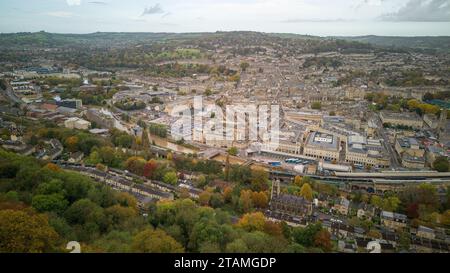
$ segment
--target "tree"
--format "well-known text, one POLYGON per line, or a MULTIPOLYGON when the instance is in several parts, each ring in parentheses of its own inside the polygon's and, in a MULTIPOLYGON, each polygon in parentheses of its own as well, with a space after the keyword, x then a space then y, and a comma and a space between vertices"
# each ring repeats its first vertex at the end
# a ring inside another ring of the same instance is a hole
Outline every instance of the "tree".
POLYGON ((252 192, 252 201, 253 205, 257 208, 267 208, 269 202, 267 194, 264 192, 252 192))
POLYGON ((398 249, 401 250, 409 250, 410 248, 411 241, 411 237, 409 233, 407 232, 402 232, 399 234, 398 249))
POLYGON ((252 190, 257 191, 264 191, 268 189, 269 176, 268 172, 262 169, 258 169, 254 170, 251 170, 251 186, 252 190))
POLYGON ((331 235, 327 230, 323 229, 321 231, 317 232, 315 236, 314 237, 314 246, 317 247, 321 248, 323 251, 328 252, 332 250, 331 235))
POLYGON ((303 186, 302 185, 302 177, 298 175, 296 177, 295 175, 294 181, 294 185, 298 186, 299 187, 303 186))
POLYGON ((242 190, 240 195, 239 202, 239 207, 242 212, 250 212, 253 208, 252 195, 252 191, 250 190, 242 190))
POLYGON ((322 106, 320 102, 314 102, 311 104, 311 108, 315 110, 319 110, 323 107, 322 106))
POLYGON ((126 169, 129 171, 138 175, 143 175, 144 167, 146 163, 145 159, 144 159, 141 157, 137 157, 133 156, 133 157, 128 158, 125 164, 126 169))
POLYGON ((229 186, 227 186, 224 190, 223 195, 224 197, 224 201, 227 202, 231 202, 231 200, 233 192, 233 188, 229 186))
POLYGON ((175 185, 176 185, 178 181, 177 174, 175 172, 171 171, 172 172, 167 172, 163 177, 163 181, 168 184, 175 185))
POLYGON ((247 245, 244 240, 240 239, 237 239, 227 244, 226 249, 225 249, 227 253, 247 253, 250 251, 247 245))
POLYGON ((266 221, 264 216, 265 215, 260 212, 255 212, 257 213, 248 213, 243 216, 239 221, 236 226, 250 232, 255 231, 263 231, 265 226, 266 221))
POLYGON ((162 230, 158 229, 155 230, 151 228, 149 228, 139 233, 133 238, 132 249, 133 252, 150 253, 183 253, 184 250, 181 244, 162 230))
POLYGON ((60 214, 64 212, 68 205, 68 201, 63 198, 65 197, 61 194, 55 193, 47 195, 37 195, 33 196, 32 201, 32 207, 36 209, 39 212, 54 212, 60 214))
POLYGON ((35 253, 50 252, 55 250, 55 244, 58 239, 58 235, 52 227, 48 224, 48 219, 45 215, 28 213, 24 211, 2 210, 0 212, 0 252, 17 253, 35 253))
POLYGON ((449 170, 449 162, 447 158, 442 156, 437 158, 436 159, 433 163, 433 169, 437 170, 439 172, 448 172, 449 170))
POLYGON ((236 156, 238 153, 239 152, 237 148, 235 147, 231 147, 231 148, 227 150, 229 151, 227 151, 229 155, 236 156))
POLYGON ((211 207, 215 208, 219 208, 223 206, 224 202, 224 197, 219 193, 213 193, 211 196, 210 200, 209 204, 210 202, 211 207))
POLYGON ((66 148, 71 152, 76 152, 78 149, 79 140, 77 136, 70 136, 72 137, 68 137, 65 141, 66 148))
POLYGON ((242 71, 246 71, 249 66, 250 66, 249 63, 245 62, 241 62, 240 65, 240 67, 242 71))
POLYGON ((401 202, 399 198, 395 196, 393 196, 386 198, 384 201, 383 210, 390 211, 396 211, 398 208, 401 202))
POLYGON ((156 161, 152 159, 151 159, 144 165, 143 174, 146 178, 152 178, 156 169, 157 169, 158 165, 156 161))
POLYGON ((305 183, 302 187, 299 195, 304 198, 310 201, 313 199, 313 192, 311 186, 307 183, 305 183))
POLYGON ((301 245, 303 245, 307 247, 311 247, 314 246, 315 237, 318 232, 322 230, 322 227, 320 223, 316 223, 318 224, 309 224, 306 228, 302 228, 298 227, 293 229, 292 236, 295 242, 301 245))
POLYGON ((207 190, 203 191, 203 192, 199 194, 199 203, 203 206, 208 206, 211 198, 212 194, 209 190, 207 190))
POLYGON ((367 234, 368 237, 378 239, 382 239, 382 234, 377 230, 371 229, 373 230, 370 230, 367 234))

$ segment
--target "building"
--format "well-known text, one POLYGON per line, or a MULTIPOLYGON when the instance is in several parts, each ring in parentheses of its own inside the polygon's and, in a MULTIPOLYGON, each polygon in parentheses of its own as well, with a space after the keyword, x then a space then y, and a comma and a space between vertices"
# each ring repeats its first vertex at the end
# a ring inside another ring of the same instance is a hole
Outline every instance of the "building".
POLYGON ((440 120, 434 115, 429 114, 425 114, 423 117, 424 122, 432 129, 437 129, 439 125, 440 120))
POLYGON ((435 160, 439 157, 447 157, 447 155, 446 151, 442 148, 438 146, 435 146, 431 145, 426 148, 426 160, 430 165, 433 164, 435 160))
POLYGON ((406 228, 407 224, 407 216, 403 214, 395 213, 394 212, 382 211, 380 217, 382 225, 395 230, 400 230, 406 228))
POLYGON ((65 121, 64 124, 66 128, 73 129, 86 130, 90 128, 91 124, 90 122, 79 118, 77 118, 73 117, 75 118, 70 118, 65 121))
POLYGON ((346 148, 345 161, 349 163, 358 164, 366 166, 377 167, 383 167, 381 168, 389 167, 390 163, 389 156, 383 145, 381 140, 367 139, 366 137, 358 135, 353 135, 347 138, 346 148))
POLYGON ((396 138, 395 147, 396 150, 399 155, 406 153, 410 155, 410 156, 423 157, 425 151, 421 147, 421 146, 418 141, 414 138, 408 137, 410 138, 404 137, 399 137, 401 138, 396 138))
POLYGON ((78 109, 82 108, 82 100, 76 99, 66 99, 68 100, 64 100, 56 101, 56 104, 61 107, 71 108, 74 109, 78 109))
POLYGON ((333 135, 316 132, 312 132, 308 135, 304 149, 304 155, 316 158, 321 159, 332 161, 332 160, 339 161, 339 139, 333 135))
POLYGON ((334 210, 343 215, 347 215, 349 211, 350 201, 347 199, 343 197, 338 200, 340 201, 336 203, 333 208, 334 210))
POLYGON ((77 153, 72 153, 69 158, 68 161, 68 162, 72 163, 76 163, 81 162, 82 158, 83 160, 84 154, 85 153, 79 152, 75 152, 77 153))
POLYGON ((384 125, 385 124, 389 124, 395 126, 401 126, 410 127, 414 129, 419 129, 423 127, 423 121, 417 114, 413 113, 398 113, 386 111, 382 111, 381 113, 380 111, 380 117, 384 125))
POLYGON ((400 138, 397 138, 395 142, 395 149, 401 157, 403 167, 414 169, 420 169, 425 167, 425 160, 424 156, 425 150, 421 146, 418 141, 414 138, 408 137, 410 138, 404 137, 400 138))
POLYGON ((417 230, 417 236, 419 237, 428 239, 432 240, 436 237, 434 229, 423 226, 419 226, 417 230))
POLYGON ((312 202, 309 201, 302 197, 288 194, 282 194, 280 191, 280 181, 273 181, 272 187, 270 205, 270 209, 271 211, 298 218, 308 218, 312 213, 312 202))
POLYGON ((86 111, 86 116, 89 121, 93 122, 99 126, 103 127, 104 128, 111 129, 115 127, 116 121, 112 115, 112 114, 104 110, 88 109, 90 110, 86 111))

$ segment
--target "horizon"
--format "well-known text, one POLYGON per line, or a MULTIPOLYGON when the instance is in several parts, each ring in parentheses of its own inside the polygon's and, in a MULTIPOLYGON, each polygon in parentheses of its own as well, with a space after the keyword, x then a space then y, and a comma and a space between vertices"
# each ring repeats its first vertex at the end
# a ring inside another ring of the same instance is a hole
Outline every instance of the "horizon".
POLYGON ((170 0, 135 0, 126 2, 115 0, 94 1, 80 0, 45 0, 32 2, 23 0, 4 0, 0 4, 3 14, 0 24, 0 33, 38 32, 45 29, 48 33, 69 34, 86 34, 98 32, 163 33, 199 33, 221 31, 251 31, 269 33, 284 33, 325 37, 332 36, 395 36, 408 37, 431 36, 450 36, 450 0, 339 0, 335 1, 289 0, 276 1, 272 0, 196 0, 185 2, 170 0))
POLYGON ((377 35, 373 34, 359 35, 336 35, 324 36, 308 34, 302 34, 290 32, 269 32, 249 30, 230 30, 224 31, 222 30, 212 31, 194 32, 196 31, 188 32, 156 32, 134 31, 99 31, 82 33, 60 32, 51 32, 44 30, 39 31, 34 31, 12 32, 0 32, 0 35, 30 34, 45 33, 49 34, 64 35, 82 35, 105 34, 178 34, 203 34, 226 33, 251 32, 255 33, 268 34, 296 35, 301 36, 323 38, 334 38, 347 37, 351 38, 368 37, 378 37, 401 38, 429 38, 450 37, 450 35, 421 35, 417 36, 399 35, 377 35))

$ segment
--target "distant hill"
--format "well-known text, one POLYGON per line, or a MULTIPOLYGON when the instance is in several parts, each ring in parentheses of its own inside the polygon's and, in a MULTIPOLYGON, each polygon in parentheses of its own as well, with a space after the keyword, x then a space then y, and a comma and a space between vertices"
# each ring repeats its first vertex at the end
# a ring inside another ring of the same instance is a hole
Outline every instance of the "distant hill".
POLYGON ((41 31, 33 33, 29 32, 20 33, 0 34, 0 49, 17 51, 24 49, 47 48, 83 49, 126 48, 132 48, 145 45, 153 45, 176 46, 181 44, 196 45, 208 50, 213 50, 215 45, 222 45, 237 46, 244 48, 277 44, 285 48, 289 43, 291 52, 313 53, 337 50, 344 53, 363 53, 373 51, 403 52, 412 50, 429 53, 450 53, 450 36, 434 37, 390 37, 386 36, 324 37, 284 33, 243 32, 245 31, 227 32, 183 33, 145 33, 99 32, 88 34, 58 34, 41 31))
POLYGON ((386 47, 406 48, 429 51, 430 50, 434 50, 450 52, 450 36, 439 36, 433 37, 429 36, 425 37, 407 37, 385 36, 375 36, 372 35, 368 36, 342 37, 334 37, 332 38, 342 39, 350 41, 354 41, 376 45, 386 47))

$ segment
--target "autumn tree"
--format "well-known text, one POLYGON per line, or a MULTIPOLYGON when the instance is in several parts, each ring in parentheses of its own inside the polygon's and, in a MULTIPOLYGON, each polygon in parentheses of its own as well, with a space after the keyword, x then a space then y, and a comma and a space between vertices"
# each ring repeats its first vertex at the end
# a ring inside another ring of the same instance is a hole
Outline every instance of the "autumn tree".
POLYGON ((250 212, 253 208, 252 195, 252 191, 250 190, 242 190, 240 195, 239 202, 239 207, 242 212, 250 212))
POLYGON ((58 235, 52 227, 48 224, 48 219, 45 215, 28 213, 23 211, 3 210, 0 213, 0 252, 6 252, 13 253, 17 252, 24 253, 36 253, 49 252, 55 250, 55 244, 58 239, 58 235))
POLYGON ((227 202, 231 202, 231 200, 233 192, 233 188, 229 186, 228 186, 224 189, 223 193, 224 201, 227 202))
POLYGON ((141 158, 143 157, 138 157, 134 156, 129 158, 128 158, 125 164, 126 169, 131 172, 138 175, 143 175, 144 167, 146 163, 145 159, 141 158))
POLYGON ((367 235, 368 237, 378 239, 382 239, 382 234, 378 231, 374 229, 373 229, 371 230, 367 233, 367 235))
POLYGON ((299 187, 303 186, 302 185, 302 177, 297 175, 296 177, 295 175, 294 181, 294 185, 298 186, 299 187))
POLYGON ((258 212, 254 213, 248 213, 243 216, 239 221, 236 226, 239 227, 250 232, 253 231, 263 231, 265 226, 266 221, 264 216, 261 212, 258 212))
POLYGON ((147 178, 152 178, 154 173, 158 166, 157 162, 155 160, 151 159, 144 165, 143 171, 143 175, 147 178))
POLYGON ((267 208, 268 206, 268 202, 269 202, 267 194, 264 192, 252 192, 252 202, 255 207, 260 208, 267 208))
POLYGON ((70 136, 72 137, 68 137, 65 141, 65 145, 67 149, 71 152, 76 152, 78 150, 78 146, 79 140, 77 136, 70 136))
POLYGON ((328 252, 332 250, 331 235, 327 230, 323 229, 321 230, 315 234, 314 239, 314 246, 317 247, 321 248, 323 251, 328 252))
POLYGON ((250 183, 251 181, 251 186, 252 190, 257 191, 264 191, 268 189, 269 176, 268 172, 262 169, 257 169, 255 170, 251 170, 251 178, 250 183))
POLYGON ((139 233, 133 238, 132 247, 132 251, 142 253, 183 253, 184 251, 182 245, 164 231, 159 229, 148 228, 143 231, 139 233))
POLYGON ((300 191, 299 195, 307 200, 311 201, 313 198, 313 192, 311 186, 307 183, 305 183, 302 187, 300 191))

